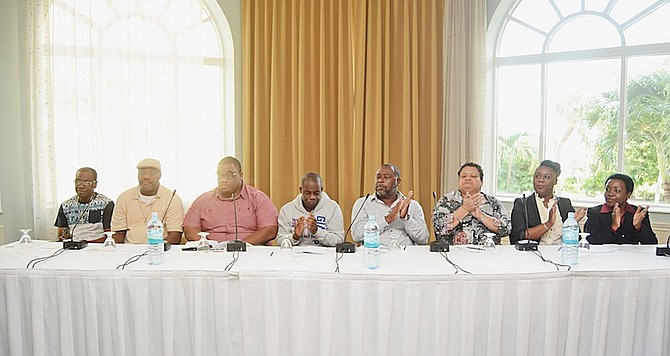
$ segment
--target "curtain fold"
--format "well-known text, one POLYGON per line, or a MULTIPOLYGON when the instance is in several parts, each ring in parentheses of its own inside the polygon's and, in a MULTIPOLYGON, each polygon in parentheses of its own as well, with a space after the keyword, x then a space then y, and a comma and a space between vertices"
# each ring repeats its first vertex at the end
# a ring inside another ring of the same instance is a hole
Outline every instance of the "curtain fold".
MULTIPOLYGON (((444 50, 446 54, 444 58, 444 112, 443 139, 445 143, 442 149, 441 163, 443 168, 441 180, 442 192, 452 191, 458 188, 457 172, 461 165, 467 161, 474 161, 480 163, 485 167, 492 167, 491 162, 481 162, 485 159, 494 159, 483 156, 483 145, 490 145, 484 139, 483 117, 484 113, 486 73, 485 68, 487 14, 485 0, 444 0, 444 50)), ((485 173, 485 179, 494 179, 489 175, 485 173)))
POLYGON ((43 162, 55 162, 54 118, 53 111, 52 59, 50 55, 53 51, 48 41, 52 38, 49 14, 50 7, 50 1, 28 0, 27 5, 28 17, 26 30, 27 62, 26 66, 29 70, 29 79, 31 94, 29 130, 31 142, 30 151, 32 163, 32 194, 34 205, 34 225, 32 234, 35 238, 42 239, 50 235, 49 227, 53 226, 58 207, 57 190, 52 188, 57 185, 56 169, 49 165, 45 166, 43 162))
POLYGON ((266 192, 279 208, 298 193, 299 180, 306 171, 318 171, 324 179, 324 190, 340 204, 348 227, 353 203, 358 197, 374 192, 374 176, 379 164, 390 162, 399 166, 403 178, 399 189, 405 193, 413 190, 429 221, 433 205, 432 192, 439 188, 442 139, 443 92, 443 1, 385 0, 349 0, 327 1, 293 0, 253 1, 245 0, 243 4, 244 113, 243 166, 246 182, 266 192))

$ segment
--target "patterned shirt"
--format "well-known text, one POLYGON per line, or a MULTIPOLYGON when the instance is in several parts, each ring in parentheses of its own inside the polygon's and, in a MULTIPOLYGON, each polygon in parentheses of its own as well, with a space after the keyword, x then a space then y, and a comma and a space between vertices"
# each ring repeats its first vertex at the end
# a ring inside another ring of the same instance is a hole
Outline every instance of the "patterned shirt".
MULTIPOLYGON (((463 198, 459 190, 443 195, 437 203, 434 209, 432 220, 436 235, 443 235, 454 242, 452 244, 481 244, 485 239, 484 233, 492 232, 481 222, 469 214, 460 221, 456 227, 449 231, 447 231, 448 218, 453 217, 453 213, 463 205, 463 198)), ((501 237, 508 235, 511 229, 510 220, 503 205, 495 198, 495 197, 481 193, 485 200, 480 207, 481 213, 500 221, 500 226, 498 232, 494 238, 496 244, 500 244, 501 237)))
POLYGON ((110 231, 112 215, 114 204, 111 199, 97 192, 89 203, 83 203, 79 202, 79 197, 75 195, 61 204, 55 224, 55 226, 63 228, 69 227, 71 235, 75 241, 86 240, 95 240, 104 237, 104 231, 110 231))

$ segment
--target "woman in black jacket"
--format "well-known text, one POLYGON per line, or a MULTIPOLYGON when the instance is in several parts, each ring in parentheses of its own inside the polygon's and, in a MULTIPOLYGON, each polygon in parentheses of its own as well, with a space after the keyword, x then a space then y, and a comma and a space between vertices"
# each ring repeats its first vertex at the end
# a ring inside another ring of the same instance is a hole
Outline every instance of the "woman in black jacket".
POLYGON ((567 218, 568 212, 575 212, 575 218, 578 222, 586 215, 586 208, 581 208, 575 211, 569 198, 557 198, 554 194, 554 187, 561 172, 559 163, 548 160, 543 160, 535 171, 533 179, 534 193, 527 197, 515 199, 511 217, 512 221, 512 229, 509 237, 511 244, 515 244, 517 240, 529 239, 548 244, 557 244, 561 242, 562 228, 562 222, 567 218))
POLYGON ((651 227, 648 215, 648 206, 644 208, 630 204, 627 201, 630 197, 634 187, 634 183, 631 177, 623 174, 614 174, 607 178, 605 186, 605 203, 588 209, 588 219, 585 226, 585 231, 590 233, 589 242, 593 244, 657 244, 657 238, 651 227))

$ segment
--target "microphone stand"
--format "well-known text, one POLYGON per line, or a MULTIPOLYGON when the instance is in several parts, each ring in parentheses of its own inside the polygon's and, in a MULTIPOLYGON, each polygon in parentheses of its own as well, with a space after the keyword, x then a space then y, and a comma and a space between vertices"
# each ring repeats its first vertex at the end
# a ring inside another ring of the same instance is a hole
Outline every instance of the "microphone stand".
POLYGON ((524 207, 525 228, 524 233, 524 239, 520 240, 515 243, 515 248, 520 251, 538 251, 538 241, 528 239, 529 235, 529 228, 527 206, 527 199, 525 193, 522 195, 522 199, 524 207))
POLYGON ((246 252, 246 242, 238 240, 238 226, 236 208, 235 199, 235 195, 233 192, 232 199, 234 212, 235 226, 235 241, 228 241, 226 249, 229 252, 240 252, 238 251, 246 252))
POLYGON ((79 216, 77 221, 71 230, 69 230, 69 240, 63 240, 63 250, 80 250, 86 248, 88 244, 87 240, 74 241, 74 232, 83 217, 89 209, 91 203, 96 197, 98 193, 94 193, 84 209, 79 216))
MULTIPOLYGON (((433 225, 435 236, 436 236, 436 240, 430 243, 430 252, 449 252, 449 243, 447 242, 444 234, 440 234, 436 231, 433 225)), ((437 206, 437 202, 436 193, 432 192, 435 207, 437 206)))
POLYGON ((343 241, 337 244, 336 245, 336 253, 355 253, 356 249, 356 245, 352 242, 347 242, 346 237, 350 231, 358 215, 359 215, 370 195, 370 193, 367 193, 365 198, 361 206, 356 213, 343 237, 343 241))

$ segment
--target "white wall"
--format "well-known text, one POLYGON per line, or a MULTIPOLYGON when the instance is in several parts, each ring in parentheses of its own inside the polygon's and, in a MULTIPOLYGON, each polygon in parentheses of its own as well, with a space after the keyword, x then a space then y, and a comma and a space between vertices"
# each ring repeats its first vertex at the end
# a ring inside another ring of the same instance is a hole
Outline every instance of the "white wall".
POLYGON ((0 216, 0 225, 4 225, 4 232, 6 243, 16 240, 20 237, 19 228, 32 228, 33 222, 32 209, 32 200, 29 183, 31 175, 30 158, 26 148, 29 141, 29 132, 27 124, 25 106, 26 92, 24 84, 26 80, 25 73, 21 71, 21 64, 25 57, 20 54, 26 51, 19 39, 25 37, 24 22, 18 19, 24 19, 25 7, 24 0, 2 0, 0 4, 0 193, 2 197, 2 212, 0 216))

